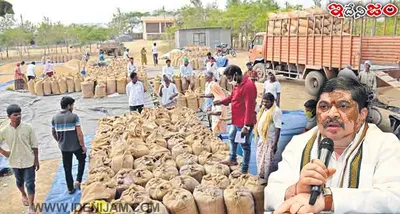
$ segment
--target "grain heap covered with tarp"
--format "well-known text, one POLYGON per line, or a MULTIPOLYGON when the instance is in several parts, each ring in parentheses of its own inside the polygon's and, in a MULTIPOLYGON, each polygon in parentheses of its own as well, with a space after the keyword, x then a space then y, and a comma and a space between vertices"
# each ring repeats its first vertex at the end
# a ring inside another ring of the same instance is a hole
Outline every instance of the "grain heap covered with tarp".
MULTIPOLYGON (((238 171, 240 166, 229 167, 219 163, 228 157, 229 151, 229 146, 211 133, 197 118, 195 112, 187 108, 168 110, 164 108, 144 109, 141 115, 135 112, 120 116, 106 117, 99 121, 96 135, 92 142, 89 163, 89 171, 87 179, 82 185, 82 191, 81 204, 89 204, 84 207, 77 208, 73 213, 96 213, 96 206, 92 206, 94 202, 105 204, 110 208, 125 205, 136 213, 151 213, 208 214, 213 213, 218 214, 233 213, 248 214, 263 214, 263 185, 256 176, 243 175, 238 171), (157 210, 143 210, 142 204, 150 203, 158 206, 157 210)), ((243 160, 239 158, 239 164, 243 160)))
POLYGON ((305 34, 311 35, 315 34, 316 35, 330 35, 332 32, 332 35, 340 35, 342 30, 342 35, 350 35, 350 24, 349 20, 340 19, 332 16, 325 10, 321 8, 310 8, 303 11, 295 11, 275 13, 269 13, 268 16, 269 20, 267 24, 268 35, 307 35, 305 34), (342 20, 343 22, 343 30, 342 27, 342 20))
POLYGON ((169 57, 171 61, 171 65, 175 67, 179 67, 183 64, 184 58, 186 58, 187 57, 194 70, 198 70, 203 68, 204 67, 203 62, 203 58, 208 54, 206 53, 210 52, 210 48, 209 47, 199 46, 186 46, 183 51, 179 51, 171 52, 169 57))

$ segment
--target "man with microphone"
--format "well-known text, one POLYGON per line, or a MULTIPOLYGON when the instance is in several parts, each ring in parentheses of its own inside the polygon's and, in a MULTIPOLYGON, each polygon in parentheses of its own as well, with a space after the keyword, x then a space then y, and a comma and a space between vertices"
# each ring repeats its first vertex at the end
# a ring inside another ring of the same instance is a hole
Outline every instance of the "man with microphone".
POLYGON ((400 141, 391 133, 385 133, 373 124, 365 123, 368 112, 367 94, 365 88, 357 81, 350 78, 336 78, 328 81, 321 90, 317 97, 317 117, 318 123, 316 127, 305 133, 294 137, 283 152, 283 159, 279 164, 279 169, 269 177, 268 185, 265 189, 265 210, 277 213, 319 213, 323 211, 332 211, 336 213, 398 213, 400 209, 400 170, 395 169, 400 163, 400 141), (327 144, 333 145, 332 154, 327 144))

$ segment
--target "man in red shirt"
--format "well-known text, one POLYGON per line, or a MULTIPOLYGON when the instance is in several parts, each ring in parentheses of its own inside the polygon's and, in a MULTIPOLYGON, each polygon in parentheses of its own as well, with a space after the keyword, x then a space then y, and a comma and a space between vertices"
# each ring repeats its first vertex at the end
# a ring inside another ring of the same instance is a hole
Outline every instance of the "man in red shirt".
POLYGON ((255 84, 246 76, 244 76, 240 68, 235 65, 231 65, 224 70, 224 74, 232 85, 234 86, 233 90, 230 96, 223 100, 214 102, 214 105, 223 105, 227 106, 231 103, 232 113, 232 128, 230 131, 229 136, 231 143, 229 160, 222 162, 224 164, 231 166, 237 165, 237 148, 238 144, 237 140, 241 138, 245 139, 241 145, 243 149, 244 157, 241 172, 244 173, 248 173, 249 164, 250 160, 251 148, 250 135, 256 122, 256 116, 255 112, 257 92, 255 84))

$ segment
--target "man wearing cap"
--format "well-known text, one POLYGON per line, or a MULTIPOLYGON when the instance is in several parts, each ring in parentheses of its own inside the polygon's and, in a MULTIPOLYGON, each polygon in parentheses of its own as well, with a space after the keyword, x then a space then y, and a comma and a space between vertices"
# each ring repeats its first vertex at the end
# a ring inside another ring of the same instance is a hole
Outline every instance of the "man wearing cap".
POLYGON ((376 91, 377 87, 377 80, 375 74, 370 71, 370 68, 372 64, 371 61, 367 60, 364 64, 364 71, 361 71, 359 75, 359 77, 360 83, 361 83, 369 87, 375 91, 376 91))
POLYGON ((189 59, 187 57, 185 58, 184 59, 184 63, 180 68, 180 74, 182 79, 182 83, 183 91, 189 90, 188 89, 188 84, 190 84, 190 87, 193 92, 194 88, 194 79, 193 77, 194 75, 192 67, 189 63, 189 59))

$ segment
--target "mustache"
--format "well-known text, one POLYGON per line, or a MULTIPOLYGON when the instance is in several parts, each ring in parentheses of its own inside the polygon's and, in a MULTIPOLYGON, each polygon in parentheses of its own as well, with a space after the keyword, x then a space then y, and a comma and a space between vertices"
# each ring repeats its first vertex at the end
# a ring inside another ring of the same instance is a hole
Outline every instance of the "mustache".
POLYGON ((330 118, 328 119, 324 122, 323 127, 326 128, 328 127, 330 123, 338 124, 340 127, 344 129, 345 127, 343 122, 341 122, 336 118, 330 118))

